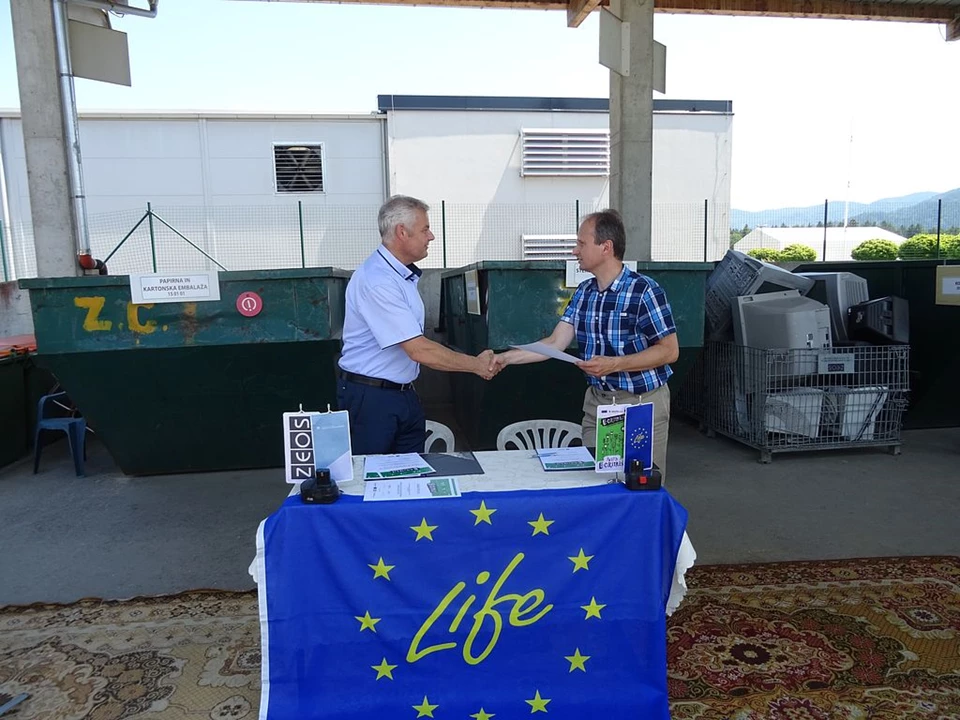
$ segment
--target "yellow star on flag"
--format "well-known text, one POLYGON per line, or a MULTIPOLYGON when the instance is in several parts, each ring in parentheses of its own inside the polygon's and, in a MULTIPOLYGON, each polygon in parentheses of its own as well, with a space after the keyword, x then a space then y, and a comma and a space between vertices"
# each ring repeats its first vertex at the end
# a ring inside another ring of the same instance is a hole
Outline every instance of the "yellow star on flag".
POLYGON ((568 557, 574 564, 574 573, 580 569, 589 570, 588 563, 595 556, 591 555, 589 556, 585 555, 582 547, 579 551, 578 556, 568 557))
POLYGON ((578 669, 585 672, 585 662, 590 659, 590 656, 581 655, 578 647, 573 656, 565 656, 565 659, 570 662, 570 667, 569 672, 573 672, 574 669, 578 669))
POLYGON ((433 718, 433 710, 437 709, 440 706, 436 704, 429 704, 427 696, 424 696, 423 701, 420 705, 415 705, 411 707, 419 712, 418 713, 417 718, 424 717, 428 717, 433 718))
POLYGON ((371 668, 377 671, 377 676, 376 680, 386 677, 389 679, 393 680, 392 671, 398 666, 389 664, 388 663, 385 657, 384 657, 379 665, 371 666, 371 668))
POLYGON ((530 704, 532 708, 531 713, 542 712, 547 713, 546 706, 552 700, 550 699, 541 698, 539 691, 537 689, 534 700, 525 700, 526 703, 530 704))
POLYGON ((365 611, 365 616, 355 616, 355 619, 361 623, 360 632, 366 629, 368 629, 376 633, 377 632, 375 626, 382 618, 374 618, 370 616, 369 611, 365 611))
POLYGON ((486 713, 482 707, 478 713, 469 715, 471 718, 475 718, 475 720, 489 720, 496 715, 493 713, 486 713))
POLYGON ((606 607, 606 605, 597 603, 593 596, 589 605, 580 607, 586 611, 585 619, 589 619, 591 617, 601 618, 600 610, 606 607))
POLYGON ((416 541, 418 541, 424 537, 433 542, 432 531, 436 529, 439 526, 434 526, 428 525, 426 520, 423 517, 419 526, 411 526, 410 529, 414 530, 417 534, 416 541))
POLYGON ((385 564, 382 557, 380 557, 377 564, 368 564, 368 567, 374 570, 374 579, 382 577, 390 581, 389 573, 395 566, 385 564))
POLYGON ((545 520, 543 514, 541 513, 536 521, 527 521, 534 529, 532 536, 534 536, 540 533, 547 535, 549 535, 548 527, 555 522, 551 520, 545 520))
POLYGON ((492 525, 492 522, 490 518, 493 513, 497 511, 497 509, 487 508, 484 501, 481 501, 481 505, 478 509, 469 511, 470 513, 475 515, 475 526, 483 522, 492 525))

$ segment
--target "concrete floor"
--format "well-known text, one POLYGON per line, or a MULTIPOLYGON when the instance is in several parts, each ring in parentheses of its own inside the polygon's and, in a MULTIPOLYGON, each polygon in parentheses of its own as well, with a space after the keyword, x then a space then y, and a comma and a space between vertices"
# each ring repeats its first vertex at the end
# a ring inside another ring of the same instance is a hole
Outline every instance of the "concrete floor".
MULTIPOLYGON (((86 478, 75 478, 64 442, 45 448, 39 475, 32 475, 32 460, 26 459, 0 470, 0 605, 39 602, 68 602, 83 597, 118 598, 172 593, 195 588, 245 589, 254 587, 246 570, 254 554, 255 532, 260 521, 281 503, 288 491, 280 469, 132 478, 121 475, 102 446, 90 442, 86 478)), ((670 492, 690 511, 689 534, 699 554, 698 564, 938 554, 960 555, 960 428, 905 432, 903 454, 897 458, 878 450, 780 455, 769 466, 757 463, 757 452, 724 438, 706 439, 693 425, 674 420, 669 448, 670 492)))

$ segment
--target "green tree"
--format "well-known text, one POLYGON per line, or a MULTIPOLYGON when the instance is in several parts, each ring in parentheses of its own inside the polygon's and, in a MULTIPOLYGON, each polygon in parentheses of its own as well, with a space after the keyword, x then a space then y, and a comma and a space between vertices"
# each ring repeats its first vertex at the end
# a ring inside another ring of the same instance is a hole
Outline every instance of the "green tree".
POLYGON ((871 239, 863 242, 851 251, 851 258, 859 261, 872 260, 896 260, 898 248, 896 243, 889 240, 879 239, 871 239))
POLYGON ((743 237, 743 236, 740 232, 735 230, 730 230, 730 248, 734 247, 743 237))
POLYGON ((898 249, 898 256, 902 259, 917 259, 936 258, 938 253, 937 243, 937 239, 935 235, 925 234, 915 234, 907 240, 902 243, 898 249))
POLYGON ((804 244, 793 244, 784 248, 779 254, 780 261, 812 261, 816 260, 817 256, 816 250, 804 244))
POLYGON ((781 259, 779 251, 773 248, 765 248, 764 247, 751 249, 747 254, 749 256, 762 261, 769 262, 776 262, 781 259))

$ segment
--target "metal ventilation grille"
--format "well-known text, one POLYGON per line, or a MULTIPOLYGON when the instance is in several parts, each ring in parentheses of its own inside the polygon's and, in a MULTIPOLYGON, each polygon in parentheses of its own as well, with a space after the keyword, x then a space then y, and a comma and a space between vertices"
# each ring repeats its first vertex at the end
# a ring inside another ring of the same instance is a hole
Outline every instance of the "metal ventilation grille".
POLYGON ((553 235, 521 235, 522 244, 523 260, 566 260, 573 259, 572 252, 576 244, 577 236, 573 234, 557 234, 553 235))
POLYGON ((522 147, 521 176, 608 176, 610 167, 610 136, 608 130, 578 129, 521 129, 522 147))
POLYGON ((278 193, 322 193, 324 189, 322 144, 294 144, 289 145, 274 145, 274 164, 276 189, 278 193))

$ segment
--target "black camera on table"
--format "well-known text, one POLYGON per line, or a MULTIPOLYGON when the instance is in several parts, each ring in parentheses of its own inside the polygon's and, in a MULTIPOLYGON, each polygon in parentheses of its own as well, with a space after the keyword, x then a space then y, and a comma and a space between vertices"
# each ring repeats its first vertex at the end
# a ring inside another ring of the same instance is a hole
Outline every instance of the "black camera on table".
POLYGON ((340 496, 340 489, 332 477, 328 468, 318 468, 314 477, 303 482, 300 486, 300 494, 302 502, 312 504, 327 504, 335 502, 340 496))
POLYGON ((635 459, 630 461, 625 476, 625 484, 628 489, 633 490, 657 490, 661 488, 661 482, 662 478, 660 470, 655 463, 649 468, 644 468, 641 461, 635 459))

